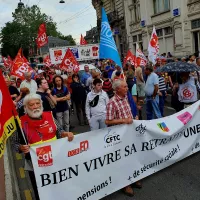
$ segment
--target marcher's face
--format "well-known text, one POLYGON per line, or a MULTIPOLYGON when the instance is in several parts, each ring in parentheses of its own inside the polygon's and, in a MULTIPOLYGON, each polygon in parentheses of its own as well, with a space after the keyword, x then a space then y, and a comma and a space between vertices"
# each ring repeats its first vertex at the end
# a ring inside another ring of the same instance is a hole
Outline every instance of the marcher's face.
POLYGON ((49 86, 47 81, 46 80, 42 80, 41 85, 42 89, 47 90, 49 89, 49 86))
POLYGON ((8 88, 11 84, 10 79, 9 81, 6 77, 5 81, 8 88))
POLYGON ((102 83, 98 83, 97 85, 96 83, 95 90, 97 91, 101 91, 102 89, 102 83))
POLYGON ((195 56, 192 56, 191 59, 193 62, 195 60, 195 56))
POLYGON ((27 81, 31 81, 31 74, 30 73, 26 75, 28 76, 25 76, 25 78, 27 81))
POLYGON ((76 82, 80 82, 79 81, 78 77, 74 77, 74 79, 72 79, 76 82))
POLYGON ((121 96, 126 96, 128 91, 128 87, 126 82, 124 80, 121 85, 117 90, 117 93, 121 96))
POLYGON ((85 71, 85 72, 89 72, 89 67, 87 66, 84 67, 85 71))
POLYGON ((25 109, 28 115, 32 118, 37 118, 41 117, 43 111, 41 101, 37 99, 32 99, 34 100, 30 100, 26 106, 25 109))
POLYGON ((149 69, 145 69, 145 74, 148 76, 150 74, 150 70, 149 69))
POLYGON ((55 80, 55 82, 57 86, 61 86, 62 82, 61 78, 57 77, 55 80))
POLYGON ((200 65, 200 59, 198 59, 196 63, 199 67, 200 65))

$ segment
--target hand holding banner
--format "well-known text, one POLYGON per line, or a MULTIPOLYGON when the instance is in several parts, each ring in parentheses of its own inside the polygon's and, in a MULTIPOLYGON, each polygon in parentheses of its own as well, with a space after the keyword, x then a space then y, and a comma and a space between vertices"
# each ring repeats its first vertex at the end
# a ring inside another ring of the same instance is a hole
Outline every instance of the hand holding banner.
POLYGON ((39 48, 40 48, 46 44, 48 43, 48 39, 46 31, 46 27, 45 23, 44 23, 40 25, 38 32, 38 36, 36 40, 37 46, 39 48))
POLYGON ((79 70, 79 64, 76 60, 75 56, 74 55, 69 48, 68 49, 63 59, 61 65, 60 63, 60 68, 67 71, 68 70, 73 70, 74 72, 78 72, 79 70))

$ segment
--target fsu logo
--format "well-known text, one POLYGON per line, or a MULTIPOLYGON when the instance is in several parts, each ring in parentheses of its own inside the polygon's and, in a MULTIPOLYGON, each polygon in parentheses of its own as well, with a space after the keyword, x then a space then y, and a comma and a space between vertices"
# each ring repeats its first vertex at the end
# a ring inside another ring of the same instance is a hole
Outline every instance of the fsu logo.
POLYGON ((52 154, 51 146, 49 144, 48 146, 40 147, 36 149, 36 154, 38 158, 38 166, 40 167, 44 167, 53 165, 53 161, 52 154))

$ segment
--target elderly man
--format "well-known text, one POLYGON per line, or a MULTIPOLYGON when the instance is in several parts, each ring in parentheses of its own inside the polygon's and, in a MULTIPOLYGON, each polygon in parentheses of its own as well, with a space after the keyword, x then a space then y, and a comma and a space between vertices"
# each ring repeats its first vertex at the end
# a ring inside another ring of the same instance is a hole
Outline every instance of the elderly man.
POLYGON ((23 102, 26 115, 23 116, 19 119, 21 119, 21 123, 24 133, 25 139, 26 137, 26 142, 25 142, 23 137, 19 134, 15 134, 14 139, 15 143, 14 144, 15 150, 18 152, 23 152, 25 155, 25 170, 29 170, 29 175, 32 183, 36 198, 37 199, 39 199, 34 173, 29 152, 30 150, 30 146, 41 144, 47 142, 53 141, 60 138, 68 137, 68 141, 72 141, 74 136, 72 132, 66 132, 60 127, 58 122, 54 119, 51 112, 43 112, 42 100, 41 99, 40 95, 36 94, 30 94, 25 97, 23 102))
POLYGON ((88 78, 92 76, 91 75, 89 71, 89 67, 90 66, 86 65, 85 64, 84 69, 85 70, 81 77, 81 82, 86 88, 86 83, 88 78))
MULTIPOLYGON (((115 94, 113 98, 110 99, 108 104, 107 105, 106 122, 105 120, 106 125, 110 126, 114 125, 125 124, 132 124, 133 122, 133 116, 131 110, 131 108, 129 104, 127 96, 128 88, 127 83, 123 80, 117 79, 119 80, 114 81, 113 86, 114 91, 115 89, 115 94)), ((134 196, 134 192, 131 186, 128 186, 124 188, 124 192, 129 196, 134 196)), ((142 183, 138 182, 136 183, 136 187, 141 188, 141 184, 142 183)))
POLYGON ((31 79, 31 73, 29 72, 25 72, 24 74, 25 80, 23 81, 22 82, 20 86, 20 90, 21 88, 25 88, 25 87, 29 89, 30 93, 36 93, 37 89, 37 85, 35 81, 31 79))

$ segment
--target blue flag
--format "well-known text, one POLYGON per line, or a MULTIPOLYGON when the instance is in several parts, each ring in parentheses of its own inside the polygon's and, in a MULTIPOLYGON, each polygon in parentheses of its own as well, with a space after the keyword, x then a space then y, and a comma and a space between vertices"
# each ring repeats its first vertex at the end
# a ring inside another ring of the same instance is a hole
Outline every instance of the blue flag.
POLYGON ((99 58, 102 59, 110 59, 114 61, 118 66, 122 67, 122 65, 118 51, 114 40, 112 32, 110 26, 108 22, 107 16, 105 11, 103 7, 102 9, 102 20, 101 27, 100 44, 100 49, 99 58))

